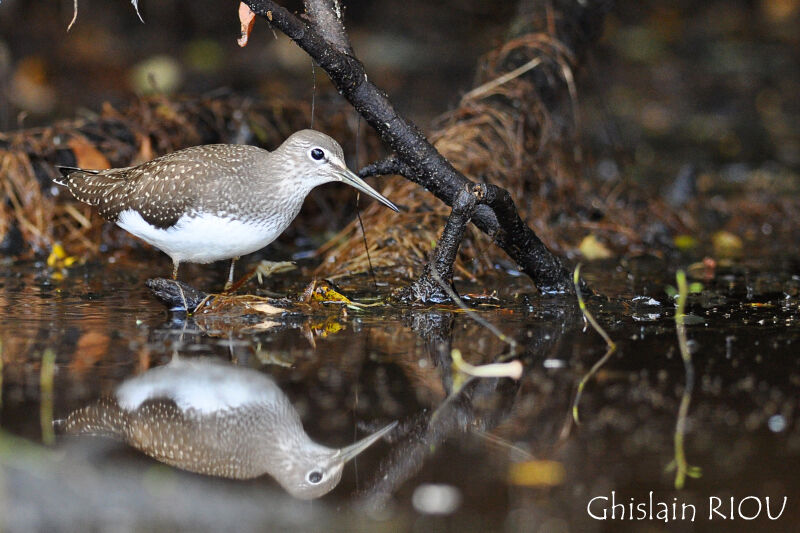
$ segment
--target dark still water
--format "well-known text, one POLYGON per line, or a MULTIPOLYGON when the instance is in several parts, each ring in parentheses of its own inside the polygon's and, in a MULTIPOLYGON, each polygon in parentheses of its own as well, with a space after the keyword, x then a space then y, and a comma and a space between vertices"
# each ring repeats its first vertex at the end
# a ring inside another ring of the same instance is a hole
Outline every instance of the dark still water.
MULTIPOLYGON (((470 378, 453 369, 449 350, 458 349, 469 364, 485 364, 509 357, 509 346, 456 307, 414 309, 383 305, 362 307, 327 304, 308 311, 275 316, 254 312, 222 317, 169 315, 143 285, 149 273, 161 273, 162 263, 93 264, 71 268, 62 280, 41 264, 5 264, 0 269, 2 388, 0 415, 0 531, 172 530, 571 531, 795 531, 800 517, 800 361, 800 281, 796 261, 718 268, 688 302, 687 330, 695 378, 691 398, 685 394, 686 375, 676 336, 673 301, 664 293, 674 274, 658 262, 642 260, 623 264, 585 265, 584 276, 603 297, 590 297, 587 304, 618 348, 587 376, 606 351, 604 340, 584 323, 574 299, 538 295, 522 278, 503 277, 486 284, 496 295, 458 282, 472 309, 518 343, 516 354, 525 367, 521 378, 470 378), (675 434, 682 401, 689 401, 684 433, 675 434), (679 470, 685 474, 683 489, 675 489, 679 470), (578 406, 574 406, 579 383, 585 383, 578 406)), ((309 279, 285 273, 265 285, 279 294, 298 294, 309 279)), ((206 290, 221 284, 205 267, 191 267, 185 279, 206 290)), ((341 287, 358 301, 374 302, 372 283, 365 277, 362 286, 341 287)), ((378 296, 389 294, 390 286, 379 285, 378 296)))

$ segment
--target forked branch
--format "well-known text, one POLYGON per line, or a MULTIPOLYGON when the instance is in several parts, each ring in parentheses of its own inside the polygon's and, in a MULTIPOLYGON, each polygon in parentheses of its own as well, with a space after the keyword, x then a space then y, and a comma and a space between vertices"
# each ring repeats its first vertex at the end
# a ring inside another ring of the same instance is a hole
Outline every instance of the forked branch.
MULTIPOLYGON (((428 141, 416 126, 397 112, 386 95, 368 79, 362 63, 350 52, 349 39, 345 46, 334 41, 347 36, 336 13, 331 17, 330 12, 337 4, 335 0, 309 0, 306 4, 310 12, 310 23, 305 22, 272 0, 243 0, 253 11, 285 34, 312 57, 317 64, 326 71, 337 89, 378 133, 386 144, 396 155, 399 168, 405 177, 423 186, 446 204, 453 206, 461 192, 476 185, 453 167, 428 141), (328 16, 322 18, 317 10, 329 10, 328 16), (325 27, 319 27, 321 20, 325 20, 325 27)), ((473 222, 510 256, 543 292, 571 292, 570 274, 521 218, 509 194, 501 188, 496 191, 492 202, 484 202, 476 206, 471 218, 473 222)))

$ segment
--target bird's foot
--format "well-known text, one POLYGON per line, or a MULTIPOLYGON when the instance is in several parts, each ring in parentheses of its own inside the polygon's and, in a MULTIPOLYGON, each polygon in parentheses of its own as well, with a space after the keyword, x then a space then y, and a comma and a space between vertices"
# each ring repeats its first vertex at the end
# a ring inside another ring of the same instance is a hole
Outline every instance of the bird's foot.
POLYGON ((225 287, 222 294, 227 295, 233 294, 247 282, 256 275, 258 279, 260 285, 264 278, 268 277, 274 274, 280 273, 292 270, 296 268, 295 263, 287 261, 277 262, 262 260, 256 266, 252 268, 240 279, 232 284, 226 283, 225 287))
POLYGON ((290 271, 296 269, 296 264, 290 261, 272 262, 273 261, 261 260, 254 269, 254 275, 257 276, 259 284, 262 284, 263 280, 262 278, 266 278, 276 274, 290 271))

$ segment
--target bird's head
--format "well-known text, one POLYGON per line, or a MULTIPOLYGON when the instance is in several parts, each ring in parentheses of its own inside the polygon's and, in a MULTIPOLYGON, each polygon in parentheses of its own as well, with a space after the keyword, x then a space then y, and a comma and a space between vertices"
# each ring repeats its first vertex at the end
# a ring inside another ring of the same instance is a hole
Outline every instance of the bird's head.
POLYGON ((291 174, 296 176, 309 186, 308 190, 322 184, 335 181, 341 181, 374 198, 394 211, 398 211, 397 207, 390 201, 370 186, 354 173, 348 169, 344 161, 344 154, 340 145, 332 138, 318 131, 307 129, 292 134, 276 151, 292 166, 291 174))
POLYGON ((306 445, 302 445, 293 450, 291 459, 285 463, 285 469, 283 473, 278 473, 274 476, 287 491, 294 496, 301 499, 313 499, 321 497, 335 488, 340 482, 344 465, 350 460, 358 455, 382 437, 396 426, 396 421, 353 444, 341 449, 334 449, 315 444, 309 440, 306 445))

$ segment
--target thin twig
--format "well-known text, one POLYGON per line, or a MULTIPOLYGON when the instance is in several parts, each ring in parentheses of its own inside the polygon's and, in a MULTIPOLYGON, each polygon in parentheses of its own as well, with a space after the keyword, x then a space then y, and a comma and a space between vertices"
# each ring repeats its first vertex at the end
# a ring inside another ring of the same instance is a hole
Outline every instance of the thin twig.
MULTIPOLYGON (((359 205, 360 197, 360 192, 357 192, 356 199, 356 211, 357 217, 361 230, 365 252, 367 257, 369 271, 375 290, 378 286, 368 245, 366 232, 364 226, 359 205)), ((360 163, 360 149, 360 131, 361 119, 360 115, 357 115, 356 130, 356 142, 355 151, 356 167, 358 167, 360 163)))
POLYGON ((310 129, 313 129, 314 125, 315 111, 315 106, 317 86, 316 79, 316 63, 312 58, 311 62, 312 66, 312 91, 311 106, 310 129))

